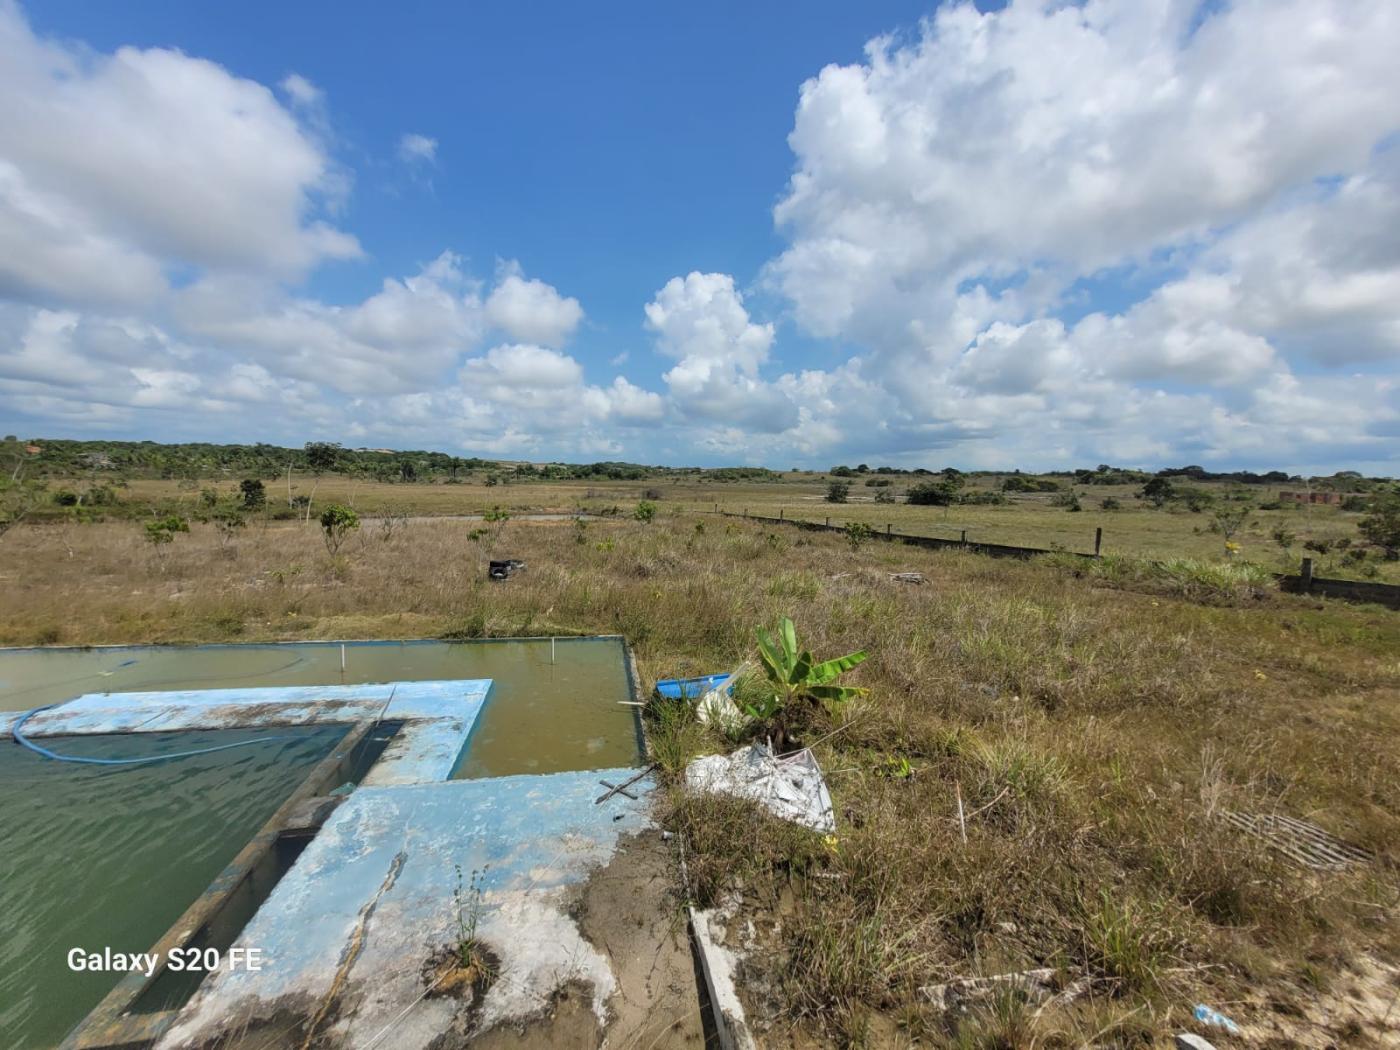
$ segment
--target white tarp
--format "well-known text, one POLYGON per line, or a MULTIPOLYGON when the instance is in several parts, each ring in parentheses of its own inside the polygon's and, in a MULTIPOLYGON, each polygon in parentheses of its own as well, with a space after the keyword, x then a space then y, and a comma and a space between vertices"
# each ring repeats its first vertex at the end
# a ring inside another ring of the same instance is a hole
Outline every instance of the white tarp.
POLYGON ((717 793, 752 799, 780 818, 787 819, 822 833, 835 833, 835 824, 831 799, 820 769, 809 749, 779 758, 775 757, 766 745, 756 744, 728 755, 707 756, 693 760, 686 768, 687 787, 698 792, 717 793))

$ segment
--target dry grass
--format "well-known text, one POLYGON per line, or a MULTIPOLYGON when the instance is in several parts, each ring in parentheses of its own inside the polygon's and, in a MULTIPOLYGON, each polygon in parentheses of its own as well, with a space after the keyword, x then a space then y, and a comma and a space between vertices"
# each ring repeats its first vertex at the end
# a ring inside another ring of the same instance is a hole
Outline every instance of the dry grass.
MULTIPOLYGON (((911 506, 903 502, 902 492, 918 478, 900 478, 891 488, 901 501, 893 504, 872 503, 875 490, 856 478, 850 491, 854 502, 838 506, 825 502, 826 483, 821 475, 791 474, 766 482, 715 482, 698 475, 636 481, 560 481, 486 485, 478 475, 458 484, 391 484, 330 475, 315 483, 311 477, 293 477, 293 493, 314 496, 317 507, 332 501, 350 504, 367 516, 391 511, 427 516, 477 514, 496 506, 518 513, 606 512, 616 509, 625 515, 644 497, 658 500, 662 515, 724 511, 843 524, 860 522, 911 534, 957 539, 966 530, 968 540, 1082 552, 1093 551, 1095 527, 1104 528, 1103 552, 1135 558, 1222 560, 1223 537, 1210 531, 1211 513, 1193 513, 1178 504, 1157 511, 1135 498, 1136 486, 1076 486, 1084 510, 1077 513, 1053 506, 1049 494, 1017 494, 1005 505, 911 506), (1111 497, 1120 503, 1117 511, 1103 511, 1102 502, 1111 497)), ((1373 556, 1358 564, 1342 551, 1320 554, 1303 549, 1305 540, 1348 538, 1356 542, 1358 514, 1320 505, 1255 511, 1235 538, 1242 548, 1239 557, 1275 571, 1297 572, 1302 556, 1312 556, 1318 575, 1400 582, 1400 562, 1385 562, 1373 556), (1271 533, 1280 525, 1295 537, 1287 551, 1280 548, 1271 533)), ((148 513, 148 508, 197 510, 201 489, 213 488, 231 499, 239 484, 231 478, 195 483, 137 478, 118 494, 125 504, 107 514, 148 513)), ((266 482, 269 508, 286 508, 288 492, 284 478, 266 482)), ((1248 493, 1257 504, 1276 498, 1278 486, 1254 486, 1248 493)), ((1206 483, 1194 486, 1223 498, 1234 486, 1206 483)), ((85 482, 54 481, 52 487, 84 488, 85 482)), ((993 489, 995 479, 980 479, 973 488, 993 489)))
MULTIPOLYGON (((494 553, 526 560, 530 569, 503 585, 485 580, 486 549, 467 522, 413 523, 386 541, 367 530, 331 559, 313 526, 252 527, 225 550, 212 528, 197 525, 158 555, 133 524, 17 528, 0 543, 0 643, 19 644, 509 635, 620 632, 632 639, 645 678, 716 671, 733 665, 750 649, 753 626, 789 614, 818 656, 867 647, 873 655, 850 679, 872 690, 841 731, 818 745, 840 817, 836 844, 760 820, 738 804, 679 799, 671 816, 693 845, 692 874, 708 897, 733 890, 736 877, 773 952, 772 973, 792 1022, 821 1038, 856 1044, 895 1020, 908 1038, 935 1045, 1036 1046, 1143 1045, 1179 1024, 1192 1002, 1213 1002, 1246 1019, 1245 988, 1263 988, 1280 1003, 1336 976, 1351 956, 1400 948, 1393 919, 1400 844, 1400 616, 1381 610, 1216 589, 1207 604, 1187 599, 1198 579, 1075 576, 1067 567, 869 544, 855 552, 840 538, 769 531, 740 522, 674 513, 658 523, 508 524, 494 553), (954 977, 1036 965, 1076 969, 1100 978, 1092 1004, 1041 1014, 1010 1001, 953 1029, 920 1008, 916 987, 954 977), (1311 878, 1207 817, 1218 808, 1291 812, 1377 852, 1377 863, 1347 875, 1311 878), (894 570, 924 572, 925 587, 890 582, 894 570), (955 817, 959 791, 970 814, 964 844, 955 817), (888 776, 891 758, 913 766, 911 777, 888 776)), ((656 746, 673 769, 698 748, 723 746, 679 716, 655 727, 656 746)), ((809 740, 837 726, 811 725, 809 740)))

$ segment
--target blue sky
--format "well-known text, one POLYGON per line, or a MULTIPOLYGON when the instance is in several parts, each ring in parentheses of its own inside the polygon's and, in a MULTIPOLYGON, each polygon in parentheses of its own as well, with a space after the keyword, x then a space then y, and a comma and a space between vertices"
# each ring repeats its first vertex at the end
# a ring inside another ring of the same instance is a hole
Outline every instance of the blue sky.
POLYGON ((1400 421, 1400 169, 1394 144, 1400 125, 1400 20, 1383 0, 1015 2, 1000 10, 963 4, 655 5, 461 5, 0 3, 0 255, 0 430, 30 435, 273 440, 426 447, 512 457, 822 466, 843 460, 974 467, 1181 463, 1394 472, 1400 421))
MULTIPOLYGON (((108 52, 125 45, 171 48, 219 62, 233 74, 271 85, 296 72, 327 93, 337 156, 354 171, 355 184, 341 221, 358 236, 371 258, 317 271, 306 287, 328 301, 349 302, 374 293, 384 274, 407 273, 449 247, 488 273, 498 258, 511 258, 585 304, 589 319, 571 346, 604 379, 610 358, 629 350, 636 372, 658 380, 666 362, 648 360, 639 306, 671 277, 694 270, 728 272, 747 285, 782 244, 770 217, 793 163, 786 142, 800 83, 829 63, 858 61, 868 38, 909 29, 929 10, 927 3, 814 3, 801 8, 733 3, 667 9, 652 3, 467 5, 419 2, 396 5, 392 15, 371 3, 195 5, 180 2, 95 5, 88 2, 47 2, 28 10, 33 28, 108 52), (398 143, 406 128, 437 139, 437 163, 410 173, 397 160, 398 143)), ((792 328, 778 357, 837 356, 792 328)))

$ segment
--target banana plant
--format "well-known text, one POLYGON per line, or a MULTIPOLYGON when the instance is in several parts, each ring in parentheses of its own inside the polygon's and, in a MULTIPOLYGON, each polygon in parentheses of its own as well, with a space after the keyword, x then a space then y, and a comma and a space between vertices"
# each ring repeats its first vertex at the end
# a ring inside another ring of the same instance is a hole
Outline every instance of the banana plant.
POLYGON ((841 657, 817 662, 810 651, 799 649, 793 621, 784 615, 779 625, 777 643, 763 627, 756 630, 759 657, 764 674, 770 687, 759 700, 746 703, 743 708, 754 720, 770 724, 777 753, 783 753, 787 742, 790 723, 799 710, 820 703, 833 708, 867 692, 864 688, 834 684, 838 676, 862 663, 869 656, 863 649, 841 657))

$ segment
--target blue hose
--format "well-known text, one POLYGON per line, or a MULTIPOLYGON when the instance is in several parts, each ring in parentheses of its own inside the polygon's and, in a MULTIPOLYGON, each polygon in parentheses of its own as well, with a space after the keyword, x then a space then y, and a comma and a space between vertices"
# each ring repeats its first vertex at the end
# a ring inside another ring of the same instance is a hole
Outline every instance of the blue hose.
POLYGON ((42 756, 56 761, 105 766, 123 766, 144 764, 201 755, 244 746, 292 738, 288 735, 263 737, 206 748, 136 759, 109 759, 64 755, 59 754, 34 743, 22 733, 22 726, 33 716, 41 712, 55 708, 59 704, 50 704, 33 709, 22 715, 15 723, 11 731, 15 742, 42 756))

